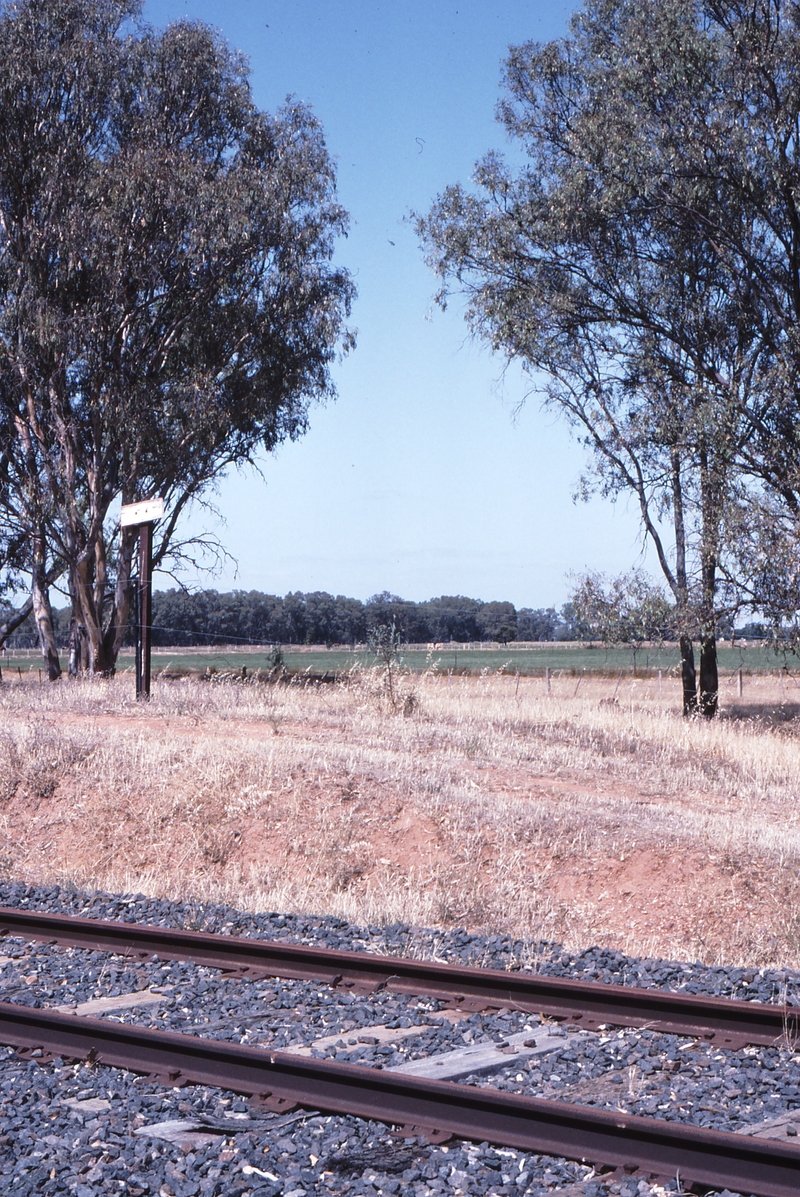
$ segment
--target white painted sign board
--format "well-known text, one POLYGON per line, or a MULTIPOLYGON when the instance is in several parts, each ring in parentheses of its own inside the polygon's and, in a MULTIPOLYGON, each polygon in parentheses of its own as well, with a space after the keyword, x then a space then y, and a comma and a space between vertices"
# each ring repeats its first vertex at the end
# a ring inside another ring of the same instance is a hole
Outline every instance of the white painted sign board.
POLYGON ((120 510, 120 526, 122 527, 147 523, 161 518, 164 513, 164 500, 160 496, 153 499, 132 504, 123 505, 120 510))

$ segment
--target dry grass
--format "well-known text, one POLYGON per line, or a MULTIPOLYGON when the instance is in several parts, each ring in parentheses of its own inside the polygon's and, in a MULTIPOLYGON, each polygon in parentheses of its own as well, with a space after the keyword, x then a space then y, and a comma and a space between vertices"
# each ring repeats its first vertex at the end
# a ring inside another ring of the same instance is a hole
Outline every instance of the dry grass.
POLYGON ((457 924, 562 940, 572 948, 599 942, 634 952, 757 965, 800 965, 800 721, 778 679, 747 678, 739 712, 728 697, 724 717, 710 724, 684 721, 675 713, 676 682, 624 681, 611 702, 615 682, 556 678, 548 696, 542 679, 405 677, 397 714, 388 705, 378 676, 357 674, 347 686, 310 688, 158 681, 150 704, 135 704, 129 677, 109 683, 7 684, 0 687, 0 867, 8 876, 164 896, 226 901, 244 908, 333 912, 361 922, 397 921, 442 926, 457 924))

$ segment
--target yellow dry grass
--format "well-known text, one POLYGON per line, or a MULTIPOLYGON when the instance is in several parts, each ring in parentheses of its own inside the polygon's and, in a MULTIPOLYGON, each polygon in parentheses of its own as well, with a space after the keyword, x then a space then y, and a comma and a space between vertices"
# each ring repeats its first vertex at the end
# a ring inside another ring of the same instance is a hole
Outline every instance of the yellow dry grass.
POLYGON ((375 673, 332 688, 157 681, 150 704, 136 704, 130 678, 49 686, 11 682, 0 687, 0 867, 6 877, 228 903, 244 908, 334 913, 356 921, 478 927, 562 941, 572 949, 599 943, 645 954, 754 965, 800 965, 800 722, 779 679, 747 677, 742 700, 728 683, 721 719, 708 723, 681 719, 675 680, 623 681, 612 700, 616 682, 558 677, 547 694, 543 678, 401 676, 396 712, 375 673))

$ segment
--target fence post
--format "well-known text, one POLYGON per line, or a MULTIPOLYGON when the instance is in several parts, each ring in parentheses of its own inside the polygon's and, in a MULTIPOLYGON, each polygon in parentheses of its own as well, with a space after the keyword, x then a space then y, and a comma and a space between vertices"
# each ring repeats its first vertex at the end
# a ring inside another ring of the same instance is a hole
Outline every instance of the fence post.
POLYGON ((164 515, 164 498, 158 497, 152 499, 130 504, 123 504, 120 511, 120 527, 138 526, 139 534, 138 628, 137 633, 136 678, 136 698, 150 699, 152 608, 152 560, 153 522, 164 515))
POLYGON ((152 522, 140 524, 139 533, 139 617, 136 692, 137 698, 150 699, 151 667, 152 595, 152 522))

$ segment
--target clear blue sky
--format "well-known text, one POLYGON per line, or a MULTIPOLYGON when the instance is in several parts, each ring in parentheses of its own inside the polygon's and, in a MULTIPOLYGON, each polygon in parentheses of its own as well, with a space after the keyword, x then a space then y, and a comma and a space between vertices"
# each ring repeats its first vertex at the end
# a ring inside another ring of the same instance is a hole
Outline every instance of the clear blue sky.
POLYGON ((641 548, 634 511, 600 501, 574 504, 571 497, 586 459, 563 425, 541 409, 536 394, 514 415, 528 388, 518 372, 470 341, 456 304, 444 314, 432 306, 436 280, 425 266, 407 215, 425 209, 448 182, 468 182, 474 162, 489 148, 505 148, 505 135, 493 118, 507 46, 531 38, 546 40, 564 34, 573 5, 551 0, 394 0, 150 0, 144 16, 157 27, 186 16, 210 23, 250 58, 255 102, 271 111, 290 93, 310 104, 322 123, 330 151, 337 161, 340 200, 352 215, 352 229, 336 257, 352 271, 360 293, 351 321, 358 329, 358 347, 335 371, 338 400, 312 411, 308 436, 264 459, 263 476, 234 474, 221 483, 215 501, 226 522, 220 529, 204 512, 193 516, 194 529, 213 528, 239 563, 216 578, 186 579, 224 589, 234 586, 276 593, 317 589, 364 598, 384 588, 414 600, 456 593, 538 607, 565 601, 568 572, 589 568, 618 573, 638 561, 641 548))

